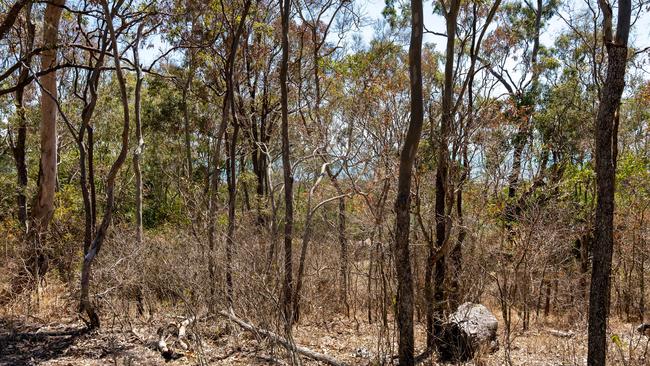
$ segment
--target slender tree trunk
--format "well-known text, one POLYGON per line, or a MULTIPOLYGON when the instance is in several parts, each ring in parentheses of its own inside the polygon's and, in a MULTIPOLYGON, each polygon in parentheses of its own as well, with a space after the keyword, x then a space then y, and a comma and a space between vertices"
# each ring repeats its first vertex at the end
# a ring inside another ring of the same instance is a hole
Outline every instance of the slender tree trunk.
POLYGON ((94 128, 92 124, 88 124, 86 128, 87 132, 88 140, 87 146, 88 152, 88 183, 90 187, 91 216, 91 223, 93 234, 95 234, 96 222, 97 215, 96 192, 95 176, 94 161, 94 128))
POLYGON ((604 16, 603 24, 605 43, 608 59, 606 81, 601 92, 600 103, 596 120, 596 162, 597 204, 595 218, 593 256, 588 323, 588 366, 605 365, 607 345, 606 329, 610 297, 613 244, 614 196, 615 188, 615 167, 614 154, 617 137, 614 131, 615 114, 619 106, 625 83, 625 72, 627 60, 627 44, 630 27, 631 0, 619 0, 618 5, 618 14, 616 36, 612 36, 612 9, 605 0, 600 0, 599 4, 604 16))
POLYGON ((233 290, 232 267, 233 253, 235 245, 236 215, 237 178, 236 177, 236 142, 238 137, 239 125, 233 118, 233 131, 228 145, 229 151, 229 155, 227 172, 228 182, 228 225, 226 243, 226 278, 227 302, 229 307, 233 307, 233 290))
MULTIPOLYGON (((227 126, 232 113, 234 114, 234 84, 233 80, 234 68, 239 42, 251 4, 251 0, 246 0, 243 11, 239 18, 239 22, 230 41, 228 53, 225 66, 226 88, 222 106, 221 122, 217 133, 215 146, 213 151, 214 171, 212 176, 210 185, 208 239, 209 247, 208 264, 208 268, 211 290, 210 308, 215 300, 216 287, 215 278, 214 250, 215 246, 217 200, 218 188, 221 171, 220 167, 222 139, 226 131, 227 126)), ((227 250, 232 250, 232 245, 235 241, 230 234, 227 240, 227 250)), ((232 282, 232 277, 226 276, 227 288, 232 282)), ((231 222, 229 213, 229 231, 232 222, 234 236, 234 216, 231 222)), ((209 311, 214 312, 213 307, 209 311)), ((232 265, 229 262, 227 266, 232 265)), ((228 183, 230 187, 230 179, 228 183)), ((234 211, 234 203, 232 208, 234 211)))
POLYGON ((311 198, 309 197, 307 205, 307 215, 305 221, 305 227, 303 235, 301 250, 296 278, 296 284, 293 296, 293 320, 296 324, 300 318, 300 305, 305 266, 308 247, 313 232, 312 223, 313 213, 311 207, 311 198))
POLYGON ((281 107, 282 119, 281 124, 282 146, 282 157, 285 204, 284 250, 284 269, 283 292, 283 308, 285 320, 287 327, 287 332, 290 332, 293 321, 292 308, 292 290, 293 286, 292 251, 293 219, 293 178, 291 169, 290 150, 288 123, 288 77, 289 43, 288 38, 290 14, 291 10, 291 0, 280 0, 282 27, 282 57, 280 69, 281 107))
POLYGON ((142 135, 141 116, 141 92, 143 80, 139 56, 139 48, 142 30, 145 23, 141 23, 138 28, 136 39, 133 48, 134 63, 136 72, 136 80, 134 100, 134 111, 135 129, 137 145, 133 154, 133 163, 135 175, 136 211, 136 240, 138 245, 141 245, 143 240, 143 219, 142 215, 143 207, 143 184, 141 166, 141 160, 144 148, 144 140, 142 135))
MULTIPOLYGON (((106 203, 104 209, 104 216, 90 247, 87 254, 85 255, 81 271, 81 290, 80 311, 84 312, 88 315, 90 328, 96 328, 100 326, 100 320, 95 308, 90 299, 90 279, 91 267, 94 260, 99 253, 108 231, 112 218, 114 206, 114 191, 115 181, 119 172, 127 157, 129 140, 130 118, 128 95, 126 81, 122 72, 119 49, 119 45, 117 41, 117 35, 113 25, 114 14, 109 8, 107 3, 102 4, 108 27, 112 46, 112 55, 115 62, 115 70, 118 81, 123 110, 123 126, 121 140, 121 147, 119 155, 113 163, 108 173, 106 181, 106 203)), ((117 7, 114 11, 118 11, 117 7)))
POLYGON ((416 157, 423 123, 423 105, 422 82, 421 55, 423 28, 423 8, 421 0, 411 0, 411 34, 409 52, 410 95, 410 121, 400 158, 397 195, 395 205, 396 218, 395 233, 395 261, 398 285, 397 302, 397 321, 399 329, 399 362, 401 366, 409 366, 414 365, 413 300, 413 283, 409 244, 410 222, 410 196, 413 165, 416 157))
MULTIPOLYGON (((442 99, 442 115, 437 157, 435 208, 436 232, 436 249, 441 250, 445 245, 450 228, 445 206, 447 198, 448 178, 448 140, 454 117, 453 112, 453 100, 454 54, 456 27, 456 22, 460 4, 460 0, 452 0, 449 6, 449 10, 445 9, 445 15, 447 31, 446 58, 445 65, 444 85, 442 99)), ((445 256, 441 254, 435 264, 433 300, 428 302, 427 327, 427 346, 432 348, 435 337, 441 329, 444 306, 444 282, 446 269, 445 264, 445 256)), ((427 265, 431 266, 434 254, 430 249, 427 265)))
MULTIPOLYGON (((19 119, 19 125, 17 129, 16 141, 11 140, 11 147, 17 171, 17 178, 18 190, 17 194, 18 216, 19 221, 23 229, 28 232, 26 191, 28 180, 26 157, 27 120, 24 105, 24 93, 25 87, 20 87, 15 94, 15 104, 19 119)), ((31 19, 32 5, 31 0, 25 7, 25 11, 24 26, 27 36, 22 48, 22 53, 21 58, 30 53, 34 45, 35 31, 35 27, 31 19)), ((31 64, 32 57, 28 56, 25 61, 25 65, 21 66, 18 80, 19 84, 25 81, 29 75, 29 68, 31 64)))
POLYGON ((458 220, 458 232, 457 241, 450 254, 450 266, 452 270, 449 287, 449 295, 450 309, 454 310, 460 305, 462 298, 460 283, 460 277, 462 272, 463 262, 463 258, 462 247, 466 237, 467 233, 465 226, 463 211, 463 188, 468 178, 469 170, 469 165, 466 141, 462 148, 462 161, 463 171, 460 178, 459 185, 457 189, 456 208, 458 220))
MULTIPOLYGON (((512 226, 517 220, 521 209, 516 198, 520 183, 521 168, 524 150, 530 135, 530 128, 534 110, 534 106, 531 101, 525 102, 524 100, 522 108, 524 111, 523 122, 519 127, 513 139, 514 149, 513 154, 511 171, 508 177, 508 198, 504 210, 505 225, 507 230, 508 240, 513 240, 514 233, 512 226)), ((531 69, 533 73, 531 80, 531 89, 513 96, 521 102, 521 98, 538 94, 540 68, 537 66, 538 62, 537 60, 540 47, 540 35, 542 23, 543 0, 537 0, 537 5, 535 11, 535 24, 533 42, 533 48, 531 54, 531 69)))
MULTIPOLYGON (((346 233, 346 220, 345 207, 346 209, 345 197, 341 197, 338 201, 338 237, 340 249, 340 291, 341 291, 340 295, 346 310, 346 316, 349 316, 350 310, 348 299, 348 243, 346 233)), ((343 193, 339 191, 339 196, 343 193)))
POLYGON ((91 119, 95 109, 98 96, 97 92, 101 74, 101 68, 103 67, 107 48, 108 29, 104 28, 99 46, 101 51, 90 75, 87 81, 87 91, 89 95, 86 95, 85 102, 81 117, 82 123, 76 140, 79 153, 80 177, 80 186, 82 193, 85 220, 84 231, 84 255, 87 254, 91 245, 94 233, 95 220, 94 222, 95 213, 94 209, 95 201, 93 162, 93 137, 91 123, 91 119), (88 143, 84 145, 84 135, 88 134, 88 143))
POLYGON ((190 56, 190 65, 187 79, 183 88, 182 95, 182 101, 184 125, 185 149, 187 169, 187 176, 191 181, 193 174, 193 164, 192 160, 191 139, 189 108, 188 101, 187 101, 190 88, 194 74, 194 67, 193 56, 190 56))

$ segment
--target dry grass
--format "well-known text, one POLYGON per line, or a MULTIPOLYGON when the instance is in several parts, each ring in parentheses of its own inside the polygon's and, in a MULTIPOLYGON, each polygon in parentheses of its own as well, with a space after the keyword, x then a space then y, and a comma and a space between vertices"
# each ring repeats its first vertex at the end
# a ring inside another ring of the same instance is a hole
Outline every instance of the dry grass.
MULTIPOLYGON (((182 307, 167 307, 152 318, 141 318, 134 315, 131 307, 119 318, 105 316, 103 330, 74 337, 62 337, 32 341, 27 344, 20 344, 21 349, 28 348, 35 355, 34 364, 51 365, 155 365, 163 362, 160 354, 151 348, 157 327, 169 320, 172 315, 182 313, 182 307)), ((294 328, 294 339, 296 343, 322 353, 331 355, 351 365, 372 365, 389 364, 387 355, 396 354, 397 340, 393 321, 386 329, 379 323, 368 324, 361 315, 355 318, 339 316, 325 317, 311 315, 294 328)), ((213 319, 196 325, 194 330, 200 334, 202 347, 171 364, 183 365, 196 364, 200 361, 216 365, 260 365, 285 364, 286 354, 284 349, 230 325, 224 319, 213 319)), ((585 324, 577 324, 560 329, 572 333, 573 337, 559 337, 549 333, 549 329, 558 330, 557 318, 533 324, 531 331, 514 333, 510 355, 512 365, 586 365, 586 340, 585 324)), ((64 329, 82 329, 83 325, 71 310, 70 301, 62 283, 51 279, 42 292, 39 309, 29 314, 22 313, 18 302, 3 308, 0 335, 5 349, 0 355, 0 365, 9 365, 7 349, 15 351, 17 346, 7 347, 10 334, 23 333, 39 334, 64 329)), ((610 335, 616 335, 620 338, 619 346, 610 341, 609 365, 646 366, 648 340, 634 332, 635 325, 614 320, 610 325, 610 335)), ((506 350, 502 346, 496 354, 481 355, 473 362, 465 365, 488 366, 506 365, 506 350)), ((426 333, 421 325, 416 325, 416 343, 423 346, 426 333)), ((438 365, 429 359, 423 365, 438 365)), ((304 365, 317 364, 306 359, 304 365)))
MULTIPOLYGON (((33 364, 54 365, 158 365, 164 361, 152 347, 157 329, 177 316, 206 315, 209 302, 218 310, 226 307, 224 296, 224 243, 220 241, 213 254, 218 271, 215 277, 215 296, 210 295, 210 280, 207 273, 206 243, 202 238, 181 230, 162 231, 156 234, 148 233, 145 245, 137 247, 128 228, 116 227, 106 244, 93 271, 92 292, 102 314, 103 328, 93 333, 41 339, 31 342, 15 341, 15 333, 37 334, 64 329, 80 330, 84 327, 76 312, 78 295, 77 268, 72 268, 72 281, 58 269, 51 270, 39 292, 22 294, 0 308, 0 365, 13 364, 5 360, 16 356, 17 349, 35 354, 33 364), (136 300, 138 291, 143 295, 144 317, 137 314, 136 300)), ((367 275, 369 267, 369 249, 359 241, 350 242, 350 279, 349 296, 351 317, 342 316, 343 307, 338 295, 338 268, 337 243, 334 231, 321 230, 312 243, 306 269, 302 318, 292 334, 296 343, 334 357, 351 365, 389 365, 397 351, 397 336, 390 308, 394 284, 388 280, 388 325, 381 324, 380 310, 373 310, 374 323, 368 323, 367 312, 369 298, 375 308, 383 298, 377 293, 367 293, 367 275)), ((279 318, 280 267, 277 261, 267 275, 265 265, 270 239, 251 225, 242 224, 237 234, 237 252, 232 263, 235 287, 235 310, 237 315, 257 325, 282 334, 283 325, 279 318)), ((550 317, 533 318, 530 331, 521 332, 521 321, 514 315, 511 347, 508 352, 512 365, 584 365, 586 361, 586 323, 584 314, 555 302, 550 317), (572 332, 573 337, 557 337, 549 329, 572 332)), ((287 354, 283 348, 256 337, 221 319, 212 319, 197 323, 192 330, 200 340, 195 343, 193 351, 172 364, 257 365, 286 364, 287 354)), ((636 325, 614 319, 610 321, 609 364, 631 366, 649 365, 648 339, 634 333, 636 325)), ((469 365, 494 366, 508 364, 497 292, 488 283, 480 290, 472 289, 500 320, 500 350, 494 354, 481 354, 469 365)), ((5 286, 11 280, 12 256, 6 255, 0 268, 0 279, 5 286)), ((421 352, 426 336, 422 324, 416 324, 416 344, 421 352)), ((474 268, 482 252, 477 252, 476 257, 467 256, 468 269, 474 268)), ((71 256, 71 260, 79 263, 80 257, 71 256)), ((436 365, 431 359, 424 365, 436 365)), ((372 292, 381 289, 373 284, 372 292)), ((316 364, 305 359, 305 365, 316 364)))

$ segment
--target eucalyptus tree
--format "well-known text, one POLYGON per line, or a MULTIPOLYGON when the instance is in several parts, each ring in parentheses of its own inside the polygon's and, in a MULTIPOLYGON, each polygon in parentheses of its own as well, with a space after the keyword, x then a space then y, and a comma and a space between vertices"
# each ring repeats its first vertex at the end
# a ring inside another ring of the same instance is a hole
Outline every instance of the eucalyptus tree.
MULTIPOLYGON (((454 70, 455 48, 458 15, 460 8, 460 0, 453 0, 447 5, 441 0, 442 9, 446 23, 446 38, 445 65, 442 100, 442 114, 441 125, 437 143, 438 147, 435 185, 436 189, 435 209, 436 231, 436 241, 437 249, 440 250, 444 247, 449 235, 448 220, 445 207, 447 201, 449 153, 449 135, 454 123, 453 107, 454 91, 454 70)), ((435 262, 434 289, 433 303, 429 307, 433 306, 434 311, 433 318, 433 329, 428 331, 427 344, 430 348, 433 344, 434 334, 438 334, 441 330, 443 312, 444 296, 445 258, 442 254, 435 262)), ((429 251, 429 265, 433 265, 433 251, 429 251)), ((427 327, 430 329, 431 315, 430 311, 427 315, 427 327)))
POLYGON ((615 32, 614 34, 612 6, 605 0, 599 0, 599 6, 603 14, 603 34, 607 56, 607 76, 600 95, 600 102, 596 119, 595 153, 596 158, 597 203, 595 216, 593 256, 589 308, 588 333, 588 365, 602 365, 606 363, 607 340, 606 331, 610 297, 614 226, 614 200, 618 135, 617 123, 620 104, 625 85, 625 76, 628 54, 628 41, 631 25, 632 4, 630 0, 619 0, 615 32))
MULTIPOLYGON (((349 311, 347 299, 348 275, 348 241, 346 233, 346 194, 338 178, 343 169, 333 170, 333 166, 346 164, 346 153, 334 154, 335 150, 345 151, 346 147, 333 146, 332 125, 338 123, 331 114, 323 113, 323 108, 333 112, 337 104, 327 99, 332 92, 332 78, 327 78, 329 70, 325 66, 334 62, 337 55, 342 53, 342 42, 347 32, 360 21, 352 1, 344 0, 312 1, 298 1, 296 12, 302 23, 298 53, 303 56, 298 60, 299 68, 298 113, 304 127, 302 140, 314 146, 315 156, 321 160, 323 173, 326 173, 337 193, 338 201, 337 227, 340 252, 339 260, 340 292, 344 304, 349 311), (330 39, 332 31, 336 31, 338 40, 333 43, 330 39)), ((306 226, 303 240, 294 296, 294 317, 298 317, 300 293, 311 228, 306 226)), ((310 221, 313 214, 308 206, 306 218, 310 221)), ((338 143, 342 143, 343 138, 337 138, 338 143)), ((311 193, 307 201, 311 203, 311 193)))
POLYGON ((534 2, 512 2, 503 6, 498 19, 497 29, 489 35, 490 46, 485 48, 486 54, 491 55, 479 59, 491 74, 505 90, 509 98, 508 114, 516 130, 511 137, 512 154, 510 171, 507 178, 508 186, 506 204, 504 210, 504 218, 507 230, 511 232, 514 223, 521 208, 517 204, 522 175, 522 162, 524 158, 525 149, 533 135, 534 127, 533 117, 539 97, 540 89, 540 76, 544 66, 540 61, 546 50, 540 40, 541 33, 558 10, 559 0, 538 0, 534 2), (516 62, 513 67, 509 60, 518 60, 522 54, 521 62, 516 62))
POLYGON ((5 22, 13 21, 17 19, 19 23, 22 37, 19 41, 20 47, 20 54, 21 64, 19 68, 19 73, 17 81, 20 86, 15 92, 15 99, 14 103, 18 116, 18 123, 16 135, 9 128, 9 142, 16 166, 18 187, 17 192, 18 218, 24 230, 28 230, 28 211, 26 193, 28 181, 28 173, 26 157, 27 120, 25 106, 25 93, 27 86, 23 84, 30 74, 30 68, 32 64, 32 51, 34 47, 35 35, 35 25, 32 20, 32 10, 33 6, 31 1, 17 1, 7 15, 5 22), (25 7, 22 12, 22 17, 17 16, 21 7, 25 7))
MULTIPOLYGON (((419 226, 427 242, 427 259, 425 263, 424 294, 426 305, 427 349, 433 348, 436 335, 440 332, 447 302, 453 310, 458 304, 460 289, 458 279, 462 264, 462 244, 464 240, 464 229, 462 223, 462 187, 469 171, 467 153, 471 131, 476 128, 471 119, 474 112, 473 99, 474 76, 478 71, 476 65, 480 56, 481 46, 501 2, 497 1, 491 4, 463 4, 457 1, 436 3, 436 10, 443 14, 446 26, 446 47, 444 57, 444 71, 442 75, 442 93, 440 107, 440 128, 436 130, 437 118, 433 91, 429 97, 428 118, 430 123, 429 144, 434 150, 436 175, 435 180, 435 244, 434 240, 434 230, 427 229, 420 209, 421 201, 418 195, 416 203, 416 214, 419 226), (452 219, 454 208, 460 222, 457 239, 451 238, 452 228, 452 219), (463 105, 467 94, 467 106, 463 105)), ((429 73, 435 74, 437 67, 429 73)))
MULTIPOLYGON (((90 296, 90 281, 92 266, 100 252, 109 232, 115 210, 115 188, 119 173, 127 159, 130 138, 131 118, 135 117, 137 124, 136 128, 140 128, 140 112, 141 76, 140 65, 136 66, 135 111, 131 113, 129 89, 127 83, 127 76, 125 72, 128 66, 124 65, 125 55, 130 51, 134 52, 134 61, 139 64, 138 50, 134 51, 133 47, 138 47, 142 36, 144 27, 143 23, 149 14, 145 11, 134 8, 132 3, 117 2, 113 3, 104 2, 99 5, 102 19, 98 20, 107 27, 102 29, 101 36, 97 43, 100 48, 99 55, 91 55, 90 59, 98 57, 88 74, 84 98, 84 108, 82 112, 82 126, 76 138, 81 152, 83 148, 83 134, 90 124, 90 119, 94 111, 97 97, 97 90, 105 54, 112 58, 115 75, 119 89, 122 112, 122 127, 119 152, 112 163, 105 178, 105 192, 106 198, 103 210, 103 215, 99 226, 93 229, 93 237, 88 248, 86 242, 81 270, 80 312, 86 313, 88 326, 92 328, 100 327, 100 319, 97 309, 90 296), (136 42, 127 42, 127 35, 135 38, 136 42), (135 26, 135 34, 130 34, 135 26), (89 94, 89 99, 85 98, 89 94)), ((141 231, 136 236, 137 240, 142 240, 141 231)), ((89 164, 92 164, 93 156, 89 155, 89 164)), ((137 137, 141 138, 140 131, 136 131, 137 137)), ((141 204, 141 195, 135 199, 139 199, 141 204)), ((143 224, 139 218, 138 225, 143 224)), ((139 149, 141 141, 137 141, 139 149)), ((86 218, 90 214, 86 211, 86 218)), ((95 185, 91 179, 90 184, 95 185)), ((86 183, 82 180, 82 185, 86 183)))
POLYGON ((220 17, 220 24, 210 24, 210 32, 214 32, 218 35, 212 42, 211 47, 216 47, 218 42, 225 46, 221 71, 224 87, 221 108, 221 119, 215 136, 216 140, 213 144, 212 154, 213 170, 210 175, 208 239, 209 250, 208 259, 208 269, 211 282, 211 302, 215 301, 214 296, 216 292, 214 254, 216 243, 217 216, 218 202, 217 198, 219 182, 221 177, 222 144, 226 136, 227 128, 230 123, 234 131, 228 144, 229 148, 227 153, 229 158, 227 167, 228 203, 228 231, 226 239, 225 281, 227 292, 226 297, 228 305, 232 307, 233 294, 232 265, 232 258, 234 249, 235 221, 236 188, 235 153, 239 124, 236 114, 237 110, 235 96, 235 72, 238 50, 251 6, 251 0, 245 0, 241 9, 234 4, 228 8, 224 3, 219 3, 220 17), (223 32, 218 32, 219 28, 223 32))
MULTIPOLYGON (((272 150, 272 140, 280 117, 279 108, 279 98, 274 92, 277 87, 277 80, 272 76, 278 70, 278 60, 281 50, 273 34, 272 24, 278 18, 278 13, 274 7, 275 1, 264 1, 256 3, 256 8, 246 29, 246 40, 242 44, 242 48, 245 80, 244 91, 239 93, 239 114, 241 115, 242 133, 249 145, 249 150, 253 173, 256 177, 255 190, 255 208, 257 212, 257 223, 261 225, 270 225, 273 233, 277 228, 276 220, 268 214, 267 210, 271 200, 272 188, 267 175, 271 162, 269 156, 272 150)), ((269 245, 269 258, 275 258, 276 246, 275 234, 272 234, 272 241, 269 245)))
POLYGON ((288 69, 290 49, 289 38, 289 27, 291 15, 291 0, 280 0, 280 8, 282 29, 281 36, 282 57, 280 66, 281 114, 282 161, 283 171, 285 210, 284 227, 284 273, 282 287, 282 307, 287 334, 291 334, 291 327, 293 323, 292 304, 293 278, 293 260, 292 256, 293 247, 292 240, 294 219, 293 214, 293 178, 291 166, 290 144, 289 137, 289 118, 288 69))
MULTIPOLYGON (((28 261, 31 274, 37 278, 47 271, 47 254, 43 252, 42 241, 43 237, 46 233, 54 212, 54 203, 57 175, 57 107, 56 103, 57 93, 57 71, 52 71, 40 77, 41 94, 40 103, 41 114, 40 133, 40 157, 38 187, 36 196, 31 207, 30 222, 28 230, 28 240, 34 243, 31 255, 28 261)), ((59 39, 59 25, 64 4, 64 0, 57 0, 47 4, 45 10, 43 32, 43 44, 45 49, 41 54, 41 70, 47 70, 57 65, 57 51, 56 46, 59 39)))
POLYGON ((223 102, 222 115, 222 124, 229 120, 233 128, 227 146, 229 150, 228 155, 228 165, 227 169, 228 187, 228 227, 226 240, 226 277, 227 297, 228 305, 232 308, 233 298, 233 290, 232 269, 233 253, 235 249, 236 207, 237 185, 237 177, 236 166, 237 162, 236 151, 237 142, 240 126, 239 119, 237 115, 237 111, 235 95, 235 76, 234 74, 237 52, 242 34, 245 30, 245 26, 251 5, 252 0, 246 0, 243 5, 243 8, 236 19, 238 20, 231 36, 228 55, 225 66, 226 89, 223 102))
POLYGON ((423 8, 421 0, 411 0, 411 35, 409 51, 410 99, 410 122, 400 156, 397 197, 395 203, 396 220, 395 225, 395 262, 398 286, 397 301, 397 319, 399 330, 399 365, 409 366, 415 364, 414 349, 413 316, 413 283, 409 244, 410 224, 411 181, 413 166, 416 156, 423 124, 424 114, 423 105, 421 60, 423 29, 423 8))

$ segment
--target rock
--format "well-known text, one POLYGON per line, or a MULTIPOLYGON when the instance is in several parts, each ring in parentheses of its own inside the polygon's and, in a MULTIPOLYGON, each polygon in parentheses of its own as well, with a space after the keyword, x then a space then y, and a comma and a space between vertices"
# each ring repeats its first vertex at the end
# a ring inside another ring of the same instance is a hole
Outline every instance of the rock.
POLYGON ((643 323, 637 327, 637 332, 650 338, 650 323, 643 323))
POLYGON ((449 362, 464 362, 473 359, 478 350, 484 350, 495 352, 498 348, 497 332, 498 326, 498 322, 495 316, 484 305, 467 302, 458 307, 458 308, 449 318, 447 323, 443 324, 441 334, 437 337, 436 344, 439 356, 442 361, 449 362))

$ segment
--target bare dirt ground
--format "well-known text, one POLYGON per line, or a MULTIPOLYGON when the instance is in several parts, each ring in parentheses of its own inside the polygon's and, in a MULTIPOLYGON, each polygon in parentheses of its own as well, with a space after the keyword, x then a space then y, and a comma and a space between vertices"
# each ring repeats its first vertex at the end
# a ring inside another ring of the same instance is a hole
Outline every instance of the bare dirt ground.
MULTIPOLYGON (((247 331, 223 317, 201 319, 188 328, 189 348, 178 360, 166 361, 157 349, 158 331, 161 327, 179 319, 184 311, 169 308, 161 309, 153 316, 136 317, 133 304, 114 304, 103 310, 102 329, 88 332, 75 311, 75 301, 67 296, 55 283, 40 300, 38 311, 27 305, 29 301, 16 302, 0 307, 0 366, 41 365, 57 366, 80 365, 114 365, 118 366, 137 365, 288 365, 289 356, 283 347, 255 334, 247 331)), ((324 309, 314 309, 310 314, 306 314, 293 332, 294 342, 298 345, 330 356, 350 366, 395 365, 397 361, 386 355, 397 355, 397 336, 392 319, 388 320, 388 327, 383 327, 380 321, 370 324, 364 317, 324 316, 324 309)), ((549 316, 534 322, 530 330, 513 334, 511 338, 510 355, 511 365, 550 366, 586 365, 586 321, 549 316)), ((624 323, 615 319, 610 321, 608 365, 650 366, 650 339, 636 332, 637 323, 624 323)), ((503 331, 503 323, 496 308, 488 305, 499 320, 500 349, 494 354, 479 355, 469 366, 496 366, 507 365, 507 349, 503 331)), ((422 352, 426 336, 424 329, 416 325, 416 352, 422 352)), ((420 365, 428 366, 439 364, 429 358, 420 365)), ((310 366, 320 364, 303 358, 303 365, 310 366)), ((242 313, 238 316, 248 321, 242 313)))
MULTIPOLYGON (((0 365, 166 365, 286 365, 286 354, 283 348, 233 326, 229 327, 224 319, 196 325, 200 327, 201 339, 196 338, 189 350, 179 359, 167 362, 156 349, 156 331, 161 322, 135 324, 111 323, 108 319, 101 330, 87 332, 82 322, 71 319, 62 319, 56 322, 42 323, 37 319, 23 316, 0 319, 0 365), (232 331, 222 331, 228 328, 232 331)), ((386 344, 395 346, 395 334, 391 332, 384 338, 387 342, 378 342, 381 327, 377 324, 370 324, 346 318, 338 318, 325 321, 307 321, 294 330, 295 343, 312 350, 332 356, 349 365, 368 365, 391 364, 391 360, 378 358, 378 353, 395 354, 397 349, 388 350, 386 344)), ((561 336, 551 334, 555 331, 542 325, 523 334, 513 335, 510 357, 513 365, 585 365, 586 337, 580 330, 568 330, 561 336)), ((616 335, 617 342, 611 341, 609 365, 649 365, 648 339, 634 332, 635 324, 613 323, 611 327, 612 335, 616 335)), ((481 355, 473 362, 465 365, 506 365, 506 354, 503 345, 497 353, 490 355, 481 355)), ((424 336, 423 329, 417 328, 417 338, 419 344, 423 344, 424 336)), ((319 364, 305 359, 303 365, 315 365, 319 364)), ((433 360, 427 360, 422 365, 437 365, 433 360)))

